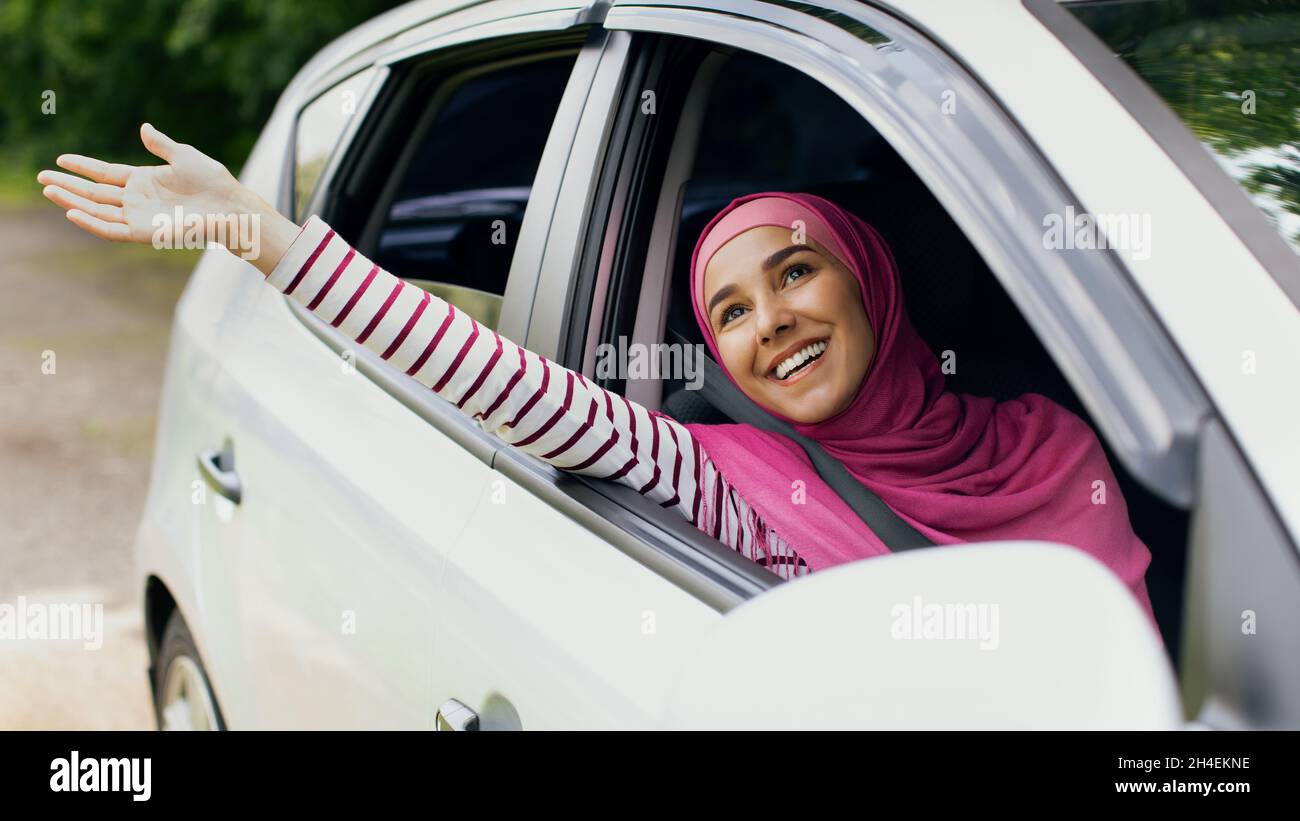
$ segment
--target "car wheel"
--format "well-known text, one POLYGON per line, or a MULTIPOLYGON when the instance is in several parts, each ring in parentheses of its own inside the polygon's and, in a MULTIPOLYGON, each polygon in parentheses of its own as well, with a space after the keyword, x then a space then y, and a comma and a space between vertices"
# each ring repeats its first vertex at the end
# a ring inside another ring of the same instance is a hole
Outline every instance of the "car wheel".
POLYGON ((225 730, 225 724, 189 628, 177 609, 170 617, 161 644, 155 682, 155 705, 157 725, 160 730, 225 730))

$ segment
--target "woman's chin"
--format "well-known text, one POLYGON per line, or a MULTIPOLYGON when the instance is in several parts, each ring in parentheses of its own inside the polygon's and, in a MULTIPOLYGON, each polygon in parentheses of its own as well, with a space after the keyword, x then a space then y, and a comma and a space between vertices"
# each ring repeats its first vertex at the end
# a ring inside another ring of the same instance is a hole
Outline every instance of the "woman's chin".
POLYGON ((757 404, 769 412, 801 424, 811 424, 819 422, 832 416, 852 400, 833 379, 825 378, 834 374, 808 374, 812 378, 803 384, 777 385, 770 384, 770 379, 744 385, 744 392, 757 404))
POLYGON ((799 397, 794 401, 785 396, 779 397, 783 401, 770 404, 762 403, 770 410, 796 422, 803 424, 811 424, 819 422, 832 416, 837 412, 836 408, 847 403, 836 402, 831 398, 821 396, 822 391, 810 391, 808 395, 799 397))

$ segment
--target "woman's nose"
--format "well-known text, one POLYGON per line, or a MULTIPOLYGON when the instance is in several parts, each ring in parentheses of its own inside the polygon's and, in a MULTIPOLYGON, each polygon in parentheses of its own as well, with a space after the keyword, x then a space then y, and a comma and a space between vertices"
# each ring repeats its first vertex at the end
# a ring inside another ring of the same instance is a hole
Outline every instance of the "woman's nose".
POLYGON ((790 330, 794 325, 794 314, 778 300, 761 301, 755 308, 756 318, 755 328, 760 344, 767 344, 790 330))

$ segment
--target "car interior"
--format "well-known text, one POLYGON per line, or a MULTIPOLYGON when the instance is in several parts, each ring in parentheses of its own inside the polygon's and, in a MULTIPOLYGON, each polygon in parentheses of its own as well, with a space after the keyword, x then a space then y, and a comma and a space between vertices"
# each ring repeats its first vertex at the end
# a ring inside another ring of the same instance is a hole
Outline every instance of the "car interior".
MULTIPOLYGON (((703 343, 689 299, 689 266, 693 245, 711 216, 737 196, 764 190, 798 191, 820 195, 853 211, 879 231, 893 252, 901 273, 906 307, 917 330, 936 353, 956 352, 956 371, 946 377, 949 390, 1009 400, 1029 392, 1041 393, 1093 424, 1085 408, 989 267, 920 179, 858 112, 816 81, 767 57, 745 52, 715 52, 704 60, 718 63, 712 71, 699 71, 690 96, 704 99, 702 114, 685 140, 679 128, 673 152, 692 142, 693 162, 677 165, 670 159, 664 185, 678 191, 660 201, 675 208, 676 229, 665 272, 646 268, 646 280, 665 279, 667 306, 658 306, 663 319, 658 341, 703 343), (690 168, 682 180, 671 175, 673 167, 690 168)), ((1189 516, 1149 491, 1130 475, 1102 438, 1137 533, 1153 554, 1146 582, 1171 657, 1177 660, 1189 516)), ((732 420, 679 380, 662 382, 662 410, 683 423, 726 423, 732 420)), ((653 405, 652 396, 642 393, 636 399, 653 405)))
POLYGON ((438 86, 413 135, 399 159, 400 182, 387 209, 387 218, 377 237, 374 260, 382 267, 458 304, 488 326, 496 325, 513 255, 512 238, 518 235, 541 153, 549 133, 548 127, 572 68, 572 59, 552 59, 526 62, 485 72, 468 72, 438 86), (510 127, 484 128, 484 121, 501 117, 500 112, 510 112, 515 120, 510 127))
POLYGON ((401 67, 408 75, 390 84, 393 97, 378 107, 388 120, 375 129, 373 142, 358 154, 362 163, 339 173, 345 178, 327 214, 344 236, 354 237, 356 246, 386 270, 454 304, 489 327, 497 327, 514 249, 542 152, 578 51, 570 45, 494 61, 475 61, 466 55, 452 65, 418 64, 401 67))

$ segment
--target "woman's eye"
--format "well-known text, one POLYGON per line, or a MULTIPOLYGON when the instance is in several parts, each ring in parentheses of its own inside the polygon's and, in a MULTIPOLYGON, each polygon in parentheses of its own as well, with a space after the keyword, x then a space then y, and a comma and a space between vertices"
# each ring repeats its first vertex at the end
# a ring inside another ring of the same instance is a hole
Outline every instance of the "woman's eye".
MULTIPOLYGON (((787 269, 783 276, 783 280, 787 283, 803 277, 812 272, 812 270, 807 264, 796 264, 787 269)), ((735 305, 724 310, 719 319, 720 325, 724 326, 741 315, 744 310, 743 306, 735 305)))
POLYGON ((742 306, 736 305, 737 306, 732 306, 724 311, 720 318, 720 324, 725 325, 734 318, 738 318, 739 314, 734 312, 743 310, 742 306))
POLYGON ((795 265, 788 269, 785 276, 787 281, 792 281, 798 277, 792 276, 797 273, 801 273, 805 275, 810 272, 808 266, 800 264, 801 265, 795 265))

